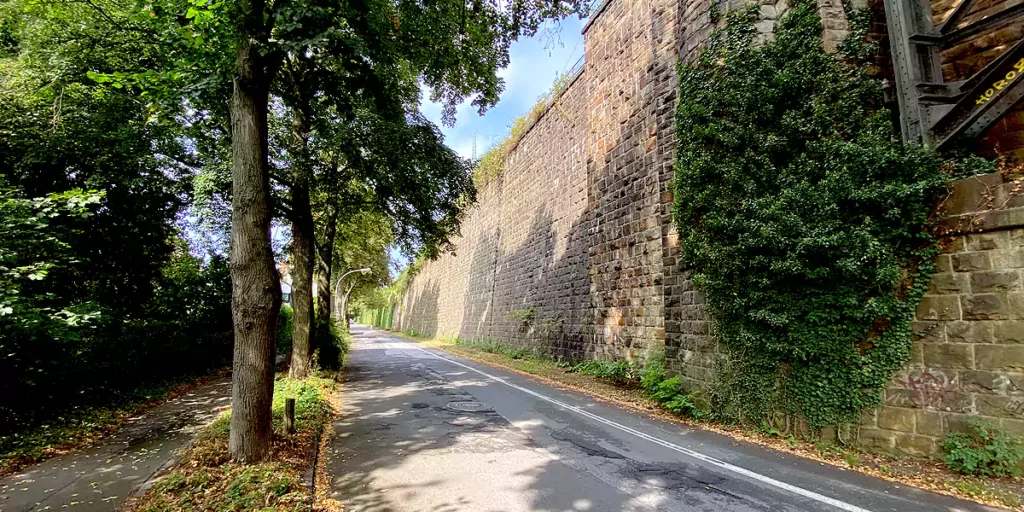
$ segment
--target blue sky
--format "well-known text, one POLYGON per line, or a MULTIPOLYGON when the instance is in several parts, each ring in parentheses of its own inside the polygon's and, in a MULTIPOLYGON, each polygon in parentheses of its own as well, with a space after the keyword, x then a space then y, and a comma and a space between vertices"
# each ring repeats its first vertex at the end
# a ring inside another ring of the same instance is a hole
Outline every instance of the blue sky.
POLYGON ((557 23, 547 23, 535 36, 518 40, 510 47, 510 65, 498 73, 505 81, 505 89, 498 104, 479 117, 475 108, 466 101, 458 108, 455 127, 445 127, 441 122, 441 106, 425 99, 421 105, 422 113, 440 127, 445 136, 445 143, 465 158, 472 157, 472 146, 474 130, 477 134, 477 156, 481 155, 506 135, 512 120, 531 109, 539 97, 550 90, 556 77, 573 66, 584 53, 581 31, 585 21, 572 16, 557 23))
MULTIPOLYGON (((530 110, 541 96, 551 89, 556 77, 572 67, 584 53, 582 28, 586 21, 572 16, 557 23, 547 23, 535 36, 518 40, 510 47, 510 65, 498 73, 505 81, 505 89, 498 104, 480 116, 468 101, 459 106, 454 127, 444 126, 441 121, 441 105, 426 100, 426 94, 421 104, 421 112, 441 129, 445 137, 445 143, 465 158, 471 158, 474 132, 477 138, 477 157, 507 135, 512 120, 530 110)), ((398 270, 405 267, 409 261, 399 250, 391 250, 391 257, 400 269, 392 269, 392 277, 397 277, 398 270)))

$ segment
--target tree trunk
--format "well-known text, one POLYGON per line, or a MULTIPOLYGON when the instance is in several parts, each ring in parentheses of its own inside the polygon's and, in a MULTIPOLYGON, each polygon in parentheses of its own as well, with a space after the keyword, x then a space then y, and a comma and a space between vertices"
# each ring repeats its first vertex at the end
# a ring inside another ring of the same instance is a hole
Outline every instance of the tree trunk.
POLYGON ((334 259, 334 235, 338 227, 332 224, 325 229, 325 243, 320 246, 316 252, 316 324, 327 325, 331 323, 331 265, 334 259))
POLYGON ((309 375, 311 368, 311 331, 314 319, 312 288, 315 252, 315 237, 310 200, 310 185, 312 172, 308 144, 310 125, 310 116, 301 108, 295 110, 292 129, 295 147, 292 162, 292 209, 293 215, 292 238, 292 305, 294 314, 293 323, 291 362, 289 376, 293 378, 304 378, 309 375))
MULTIPOLYGON (((281 301, 281 291, 271 245, 271 203, 267 144, 268 80, 263 59, 252 39, 242 36, 236 50, 236 67, 230 104, 233 188, 232 193, 231 262, 234 345, 232 388, 232 409, 229 442, 230 454, 235 461, 252 463, 265 460, 271 452, 272 438, 271 408, 277 320, 281 301)), ((262 21, 262 8, 254 9, 252 4, 243 1, 243 21, 252 20, 254 10, 262 21)))
POLYGON ((328 219, 324 232, 324 242, 318 246, 317 255, 317 269, 316 278, 318 295, 316 315, 317 328, 326 327, 330 324, 332 298, 331 293, 331 280, 333 257, 334 240, 336 232, 336 216, 332 214, 328 219))

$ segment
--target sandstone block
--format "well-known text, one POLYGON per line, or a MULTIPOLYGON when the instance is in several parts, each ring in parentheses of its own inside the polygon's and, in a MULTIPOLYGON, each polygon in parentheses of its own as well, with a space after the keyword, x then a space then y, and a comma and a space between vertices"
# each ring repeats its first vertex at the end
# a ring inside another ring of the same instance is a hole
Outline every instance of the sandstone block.
POLYGON ((1009 306, 1009 313, 1011 318, 1018 319, 1024 319, 1024 292, 1012 292, 1007 295, 1009 306))
POLYGON ((920 320, 958 320, 961 318, 959 297, 955 295, 939 295, 935 296, 927 296, 923 298, 917 309, 917 318, 920 320))
POLYGON ((972 293, 988 293, 1014 291, 1020 289, 1020 273, 1016 270, 992 270, 986 271, 974 272, 970 274, 970 287, 972 293))
POLYGON ((930 367, 938 367, 946 369, 971 369, 974 365, 974 354, 973 345, 969 344, 962 344, 947 343, 943 344, 931 344, 925 345, 923 351, 924 365, 930 367))
POLYGON ((990 260, 993 268, 1000 269, 1024 268, 1024 249, 1009 249, 1005 250, 990 251, 990 260))
POLYGON ((911 433, 915 431, 916 418, 915 409, 888 407, 881 407, 878 412, 878 426, 885 429, 911 433))
POLYGON ((1009 318, 1008 302, 1005 294, 993 294, 979 294, 960 296, 963 313, 964 320, 1000 320, 1009 318))
POLYGON ((946 340, 951 343, 990 343, 994 342, 992 322, 988 321, 959 321, 957 322, 947 322, 945 328, 946 340))
POLYGON ((940 436, 944 433, 943 428, 943 422, 941 413, 933 411, 921 410, 916 410, 916 425, 917 433, 930 436, 940 436))
POLYGON ((958 272, 971 272, 991 269, 991 261, 987 252, 967 252, 961 253, 953 254, 951 258, 953 269, 958 272))
POLYGON ((980 370, 990 370, 1018 372, 1024 372, 1024 345, 977 345, 975 348, 975 356, 976 368, 980 370))
POLYGON ((995 249, 1004 249, 1010 247, 1009 235, 1007 231, 997 231, 993 232, 971 234, 967 235, 967 246, 969 250, 976 251, 985 251, 995 249))
POLYGON ((1024 419, 1024 399, 1017 397, 986 395, 980 394, 976 396, 976 407, 978 413, 987 416, 1016 419, 1024 419))
POLYGON ((972 370, 960 372, 960 381, 961 389, 969 392, 1004 395, 1018 393, 1024 386, 1024 374, 1018 373, 999 372, 983 370, 972 370))
POLYGON ((895 444, 895 433, 890 431, 871 427, 861 427, 859 430, 859 438, 860 442, 870 447, 889 453, 893 451, 895 444))
POLYGON ((945 273, 934 273, 930 282, 927 293, 935 295, 952 295, 970 292, 968 281, 968 274, 962 273, 947 272, 945 273))
POLYGON ((914 434, 894 433, 894 447, 897 452, 915 457, 925 458, 934 456, 938 451, 939 442, 936 438, 914 434))
POLYGON ((993 322, 993 336, 996 343, 1024 343, 1024 321, 1020 320, 1003 321, 993 322))

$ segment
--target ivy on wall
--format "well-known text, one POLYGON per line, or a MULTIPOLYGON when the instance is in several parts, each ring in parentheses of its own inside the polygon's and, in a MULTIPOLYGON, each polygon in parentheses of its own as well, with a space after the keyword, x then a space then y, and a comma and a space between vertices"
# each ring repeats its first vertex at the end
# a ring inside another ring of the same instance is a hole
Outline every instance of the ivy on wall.
POLYGON ((904 145, 894 133, 890 112, 882 108, 881 86, 858 62, 873 54, 856 30, 839 55, 822 50, 822 25, 811 0, 797 0, 776 26, 773 40, 761 44, 756 29, 758 6, 726 13, 726 28, 715 31, 695 63, 679 66, 678 138, 675 217, 685 264, 704 293, 718 336, 731 355, 710 394, 712 413, 723 419, 762 423, 779 410, 806 418, 814 430, 854 419, 862 408, 879 404, 880 391, 909 357, 913 313, 928 284, 935 248, 927 227, 934 206, 954 168, 932 152, 915 145, 904 145))

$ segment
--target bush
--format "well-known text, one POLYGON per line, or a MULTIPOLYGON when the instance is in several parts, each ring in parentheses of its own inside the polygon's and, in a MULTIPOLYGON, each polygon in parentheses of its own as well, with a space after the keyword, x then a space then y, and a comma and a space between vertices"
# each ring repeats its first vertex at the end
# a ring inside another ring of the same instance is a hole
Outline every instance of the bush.
POLYGON ((88 323, 69 326, 58 334, 38 329, 27 329, 17 323, 25 318, 0 318, 0 342, 6 357, 0 359, 0 451, 7 452, 8 436, 22 430, 61 429, 93 414, 92 407, 120 406, 162 395, 168 384, 230 363, 232 355, 231 285, 227 261, 215 256, 205 261, 190 254, 181 243, 152 286, 152 293, 137 306, 137 316, 123 316, 117 311, 100 306, 96 317, 88 323))
POLYGON ((964 474, 990 476, 1021 475, 1020 463, 1024 458, 1024 441, 1019 437, 1011 437, 994 425, 972 418, 965 423, 966 431, 949 433, 942 444, 942 449, 946 453, 945 462, 950 469, 964 474))
POLYGON ((594 360, 589 360, 570 367, 568 370, 573 373, 578 373, 592 375, 622 385, 638 383, 639 377, 639 369, 635 363, 622 360, 618 361, 594 360))
POLYGON ((334 322, 318 323, 313 334, 312 346, 319 368, 326 370, 339 370, 342 366, 350 344, 350 334, 342 329, 334 322))
POLYGON ((293 324, 293 310, 289 304, 282 304, 278 318, 277 331, 277 337, 276 354, 290 354, 292 346, 293 324))

